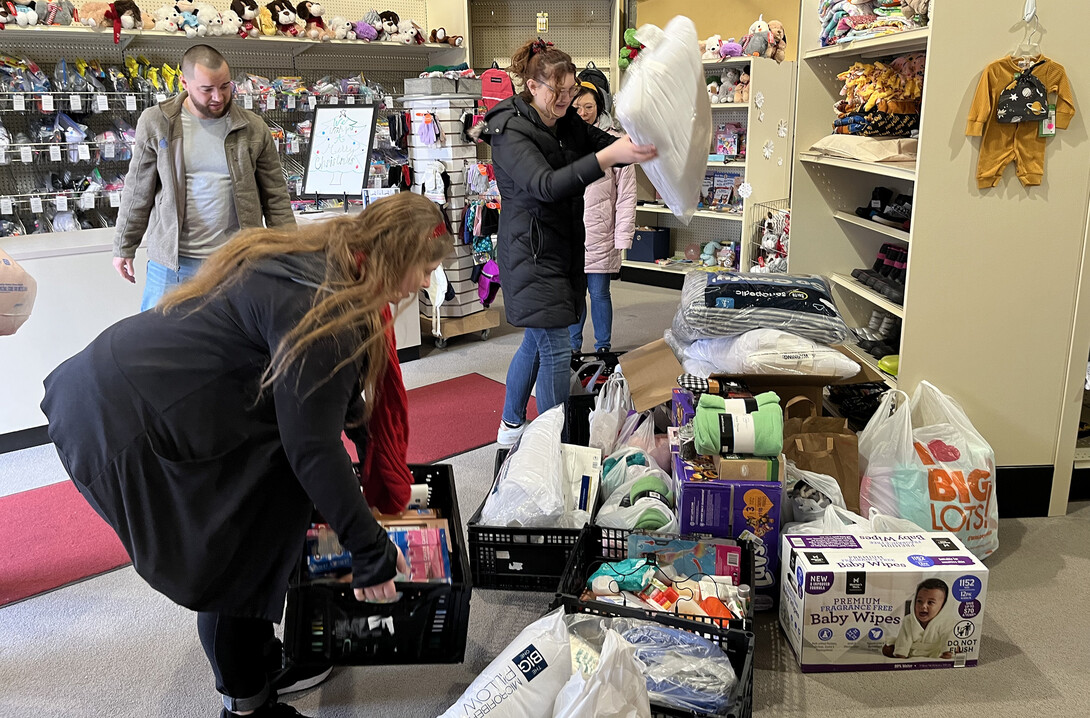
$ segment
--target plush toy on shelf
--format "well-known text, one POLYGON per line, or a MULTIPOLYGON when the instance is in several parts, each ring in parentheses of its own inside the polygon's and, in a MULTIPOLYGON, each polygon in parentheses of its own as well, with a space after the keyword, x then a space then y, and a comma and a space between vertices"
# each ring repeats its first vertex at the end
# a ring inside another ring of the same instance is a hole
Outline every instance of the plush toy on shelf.
POLYGON ((223 35, 228 36, 237 35, 244 38, 249 36, 243 28, 243 21, 234 10, 227 10, 221 14, 223 35))
POLYGON ((355 28, 356 24, 339 16, 335 16, 330 20, 328 29, 334 39, 339 40, 353 40, 357 39, 355 28))
POLYGON ((932 4, 932 0, 901 0, 901 9, 903 15, 917 24, 922 27, 928 24, 932 4))
POLYGON ((378 14, 382 25, 379 29, 379 41, 396 41, 396 36, 399 31, 400 17, 395 11, 387 10, 378 14))
POLYGON ((242 37, 257 37, 261 34, 258 17, 259 13, 259 8, 256 0, 232 0, 230 8, 239 18, 241 22, 240 28, 236 33, 242 37))
POLYGON ((721 59, 720 52, 722 42, 720 35, 717 34, 710 37, 702 43, 702 54, 701 59, 705 61, 716 61, 721 59))
POLYGON ((38 16, 38 24, 50 26, 68 26, 73 24, 77 11, 73 3, 68 0, 40 0, 34 3, 34 9, 38 16))
POLYGON ((760 57, 769 57, 770 37, 769 25, 763 19, 763 15, 761 15, 758 20, 750 25, 749 32, 742 40, 743 52, 743 56, 760 57))
POLYGON ((355 33, 356 39, 369 42, 378 39, 379 33, 374 24, 365 19, 361 19, 355 23, 355 33))
POLYGON ((732 243, 728 243, 716 251, 716 262, 719 267, 729 269, 734 268, 736 259, 736 253, 732 243))
POLYGON ((223 18, 217 9, 211 5, 207 4, 202 4, 197 6, 196 13, 200 28, 203 28, 205 36, 220 36, 224 35, 223 18))
POLYGON ((778 20, 770 20, 768 24, 770 36, 770 46, 771 54, 767 55, 778 63, 782 63, 786 56, 786 47, 787 45, 786 32, 784 25, 778 20))
POLYGON ((721 44, 719 53, 721 58, 738 57, 743 54, 743 49, 741 44, 737 42, 735 38, 731 37, 726 41, 721 44))
POLYGON ((89 2, 81 6, 78 12, 80 23, 94 29, 100 29, 113 28, 115 42, 119 42, 120 30, 129 30, 150 29, 155 26, 155 18, 146 16, 133 0, 118 0, 114 3, 96 2, 89 2))
POLYGON ((180 12, 180 16, 178 22, 179 29, 185 32, 187 38, 202 37, 207 34, 207 28, 202 27, 197 17, 195 4, 188 2, 179 2, 175 6, 180 12))
POLYGON ((459 35, 448 35, 446 29, 441 27, 431 31, 428 41, 432 43, 447 44, 453 47, 460 47, 463 43, 463 37, 459 35))
POLYGON ((297 23, 297 15, 292 5, 286 0, 275 0, 266 5, 276 25, 277 34, 290 37, 300 37, 301 33, 300 29, 297 23))
POLYGON ((636 38, 636 30, 632 28, 625 29, 624 38, 625 46, 620 50, 619 65, 620 69, 627 69, 633 60, 635 60, 643 46, 636 38))
MULTIPOLYGON (((178 32, 181 13, 175 6, 167 5, 160 7, 153 12, 153 29, 159 31, 171 33, 178 32)), ((85 17, 82 14, 81 8, 81 17, 85 17)))
POLYGON ((738 83, 740 76, 740 71, 735 68, 729 68, 721 76, 718 96, 716 102, 721 103, 732 103, 735 89, 738 83))
POLYGON ((33 26, 38 24, 39 20, 39 15, 32 5, 19 4, 11 2, 6 2, 8 23, 14 21, 14 23, 21 27, 33 26))
POLYGON ((707 90, 709 97, 709 101, 714 104, 719 102, 720 81, 713 79, 709 79, 707 85, 707 90))
POLYGON ((413 45, 424 44, 426 40, 421 29, 415 22, 410 19, 402 19, 398 25, 398 30, 393 39, 404 44, 413 45))
POLYGON ((277 34, 277 25, 274 19, 271 11, 267 6, 259 7, 258 16, 258 25, 261 35, 266 36, 273 36, 277 34))
POLYGON ((749 68, 747 67, 740 71, 739 79, 734 91, 734 95, 733 102, 738 103, 748 103, 750 98, 750 79, 749 68))
POLYGON ((712 267, 717 265, 717 254, 723 247, 719 242, 711 241, 704 245, 700 256, 700 260, 704 266, 712 267))
POLYGON ((323 19, 324 8, 320 3, 309 0, 302 0, 296 7, 297 18, 305 24, 305 36, 313 40, 326 41, 333 39, 333 35, 329 32, 323 19))

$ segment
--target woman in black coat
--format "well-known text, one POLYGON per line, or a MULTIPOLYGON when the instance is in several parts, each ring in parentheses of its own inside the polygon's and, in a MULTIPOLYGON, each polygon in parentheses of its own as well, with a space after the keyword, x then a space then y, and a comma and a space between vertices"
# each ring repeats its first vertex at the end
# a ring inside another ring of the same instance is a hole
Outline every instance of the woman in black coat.
POLYGON ((116 531, 140 575, 155 589, 198 614, 198 631, 224 701, 223 717, 253 711, 256 716, 299 715, 290 706, 279 704, 266 679, 262 652, 282 614, 290 571, 299 562, 314 507, 328 521, 352 556, 352 585, 358 600, 394 598, 394 574, 405 570, 404 559, 373 516, 340 438, 349 416, 364 415, 349 431, 360 440, 387 364, 383 308, 428 285, 428 278, 452 244, 439 208, 421 195, 403 193, 377 201, 360 214, 296 229, 244 230, 211 257, 195 278, 165 298, 158 308, 120 321, 48 376, 42 407, 61 460, 83 496, 116 531))
POLYGON ((483 137, 491 146, 496 178, 502 201, 497 249, 507 322, 525 329, 523 341, 511 362, 506 379, 506 397, 497 439, 501 445, 512 445, 522 433, 531 389, 537 383, 536 401, 539 413, 565 401, 569 396, 570 344, 567 328, 578 320, 585 295, 583 200, 584 188, 603 176, 608 167, 645 161, 655 156, 654 147, 635 146, 628 137, 617 138, 583 122, 570 104, 576 91, 575 67, 569 55, 538 39, 528 42, 513 56, 509 71, 521 78, 525 91, 496 105, 486 116, 483 137))

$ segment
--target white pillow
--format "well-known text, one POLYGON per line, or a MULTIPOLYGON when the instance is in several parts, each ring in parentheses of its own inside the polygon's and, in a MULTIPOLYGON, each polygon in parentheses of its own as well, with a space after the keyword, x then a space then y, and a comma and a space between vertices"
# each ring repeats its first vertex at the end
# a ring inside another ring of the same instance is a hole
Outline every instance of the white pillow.
POLYGON ((836 349, 815 343, 802 337, 776 329, 755 329, 734 337, 696 340, 686 348, 684 365, 685 372, 706 378, 714 374, 753 375, 806 375, 829 376, 845 379, 855 376, 860 370, 860 366, 836 349))

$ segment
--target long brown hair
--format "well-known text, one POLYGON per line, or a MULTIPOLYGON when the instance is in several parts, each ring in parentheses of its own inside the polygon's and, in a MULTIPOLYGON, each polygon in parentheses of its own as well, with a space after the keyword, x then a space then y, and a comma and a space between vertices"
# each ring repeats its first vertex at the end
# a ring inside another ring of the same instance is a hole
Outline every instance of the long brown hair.
POLYGON ((514 74, 523 84, 522 96, 528 103, 532 98, 525 83, 530 79, 551 84, 555 86, 568 75, 575 75, 577 70, 570 56, 540 38, 534 38, 522 45, 512 56, 508 71, 514 74))
POLYGON ((365 410, 369 417, 378 384, 386 369, 385 327, 381 314, 388 303, 400 301, 400 286, 407 274, 439 261, 450 251, 451 241, 439 206, 422 196, 407 191, 376 201, 360 213, 295 228, 264 228, 243 230, 210 257, 194 278, 166 296, 156 308, 164 313, 194 300, 193 312, 247 275, 260 260, 277 255, 325 252, 325 273, 310 309, 272 351, 271 360, 261 379, 262 392, 284 377, 294 363, 303 361, 310 346, 325 339, 348 340, 355 342, 347 356, 331 371, 330 376, 367 355, 362 385, 367 399, 365 410))

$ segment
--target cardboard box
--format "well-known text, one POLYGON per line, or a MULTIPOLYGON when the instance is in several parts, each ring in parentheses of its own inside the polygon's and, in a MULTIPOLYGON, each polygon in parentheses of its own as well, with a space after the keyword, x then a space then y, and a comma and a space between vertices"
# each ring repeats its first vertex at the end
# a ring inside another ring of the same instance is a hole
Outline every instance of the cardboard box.
POLYGON ((785 535, 782 540, 783 562, 781 578, 780 622, 803 672, 893 670, 974 666, 978 661, 989 570, 950 533, 930 533, 850 535, 785 535))
POLYGON ((444 78, 418 78, 405 78, 404 83, 405 95, 421 95, 425 96, 447 94, 454 94, 456 91, 456 85, 455 80, 444 78))
POLYGON ((775 480, 740 481, 723 479, 717 474, 712 458, 699 456, 692 460, 683 459, 678 451, 677 427, 670 427, 669 432, 677 511, 681 534, 737 539, 742 532, 748 530, 762 540, 755 545, 754 608, 759 611, 771 609, 779 593, 778 548, 781 509, 783 504, 784 464, 781 457, 777 462, 775 480))
MULTIPOLYGON (((664 340, 660 339, 624 354, 620 361, 625 376, 629 384, 636 410, 642 412, 671 400, 673 389, 677 387, 676 378, 685 371, 664 340)), ((807 396, 820 408, 823 398, 823 387, 829 385, 884 381, 883 377, 866 365, 859 362, 843 347, 834 347, 846 356, 860 364, 862 370, 855 376, 846 380, 830 376, 811 375, 807 376, 791 375, 722 375, 717 378, 742 382, 755 394, 767 391, 775 391, 780 398, 782 407, 794 396, 807 396)))

